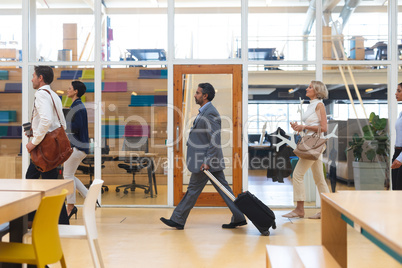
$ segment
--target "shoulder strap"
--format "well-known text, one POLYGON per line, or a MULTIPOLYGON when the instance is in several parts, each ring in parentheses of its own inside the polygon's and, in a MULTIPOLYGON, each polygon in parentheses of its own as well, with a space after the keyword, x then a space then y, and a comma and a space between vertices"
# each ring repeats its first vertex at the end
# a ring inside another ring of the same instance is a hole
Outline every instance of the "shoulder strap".
POLYGON ((62 125, 61 122, 60 118, 58 114, 57 109, 54 102, 53 98, 50 92, 46 89, 41 88, 43 89, 40 90, 45 90, 50 96, 52 100, 54 108, 56 112, 60 125, 62 125))

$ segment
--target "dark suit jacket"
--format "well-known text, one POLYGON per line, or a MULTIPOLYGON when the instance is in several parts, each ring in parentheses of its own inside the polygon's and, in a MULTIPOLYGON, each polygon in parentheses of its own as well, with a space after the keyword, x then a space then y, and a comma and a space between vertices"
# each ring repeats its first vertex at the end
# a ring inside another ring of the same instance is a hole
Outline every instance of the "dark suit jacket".
POLYGON ((201 172, 199 167, 204 163, 210 166, 210 172, 222 171, 225 167, 221 145, 221 119, 219 113, 211 102, 198 116, 195 120, 193 126, 190 131, 187 143, 187 168, 192 172, 196 173, 201 172))

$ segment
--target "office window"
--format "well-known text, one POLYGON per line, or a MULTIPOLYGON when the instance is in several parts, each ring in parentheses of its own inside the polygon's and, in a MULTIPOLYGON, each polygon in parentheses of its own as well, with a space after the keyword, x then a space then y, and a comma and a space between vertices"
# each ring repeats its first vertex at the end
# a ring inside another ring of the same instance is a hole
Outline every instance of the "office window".
POLYGON ((127 60, 128 61, 166 61, 167 47, 167 3, 155 1, 123 1, 110 0, 105 3, 107 10, 107 17, 103 26, 105 30, 105 34, 103 34, 102 39, 105 45, 103 56, 104 60, 111 61, 127 60))
MULTIPOLYGON (((307 8, 302 8, 300 12, 295 13, 294 9, 290 7, 286 7, 276 14, 274 7, 253 7, 251 3, 249 16, 248 33, 248 45, 249 49, 248 60, 275 60, 279 61, 310 60, 315 60, 315 28, 311 27, 308 31, 304 29, 304 24, 308 18, 307 17, 315 16, 316 14, 306 15, 307 8)), ((237 56, 240 57, 240 52, 237 56)), ((240 40, 235 41, 240 42, 240 40)))
POLYGON ((3 7, 0 8, 2 12, 0 18, 0 25, 3 25, 0 28, 0 61, 21 61, 22 59, 21 48, 22 50, 22 22, 21 9, 22 7, 21 0, 17 0, 9 3, 3 7))
POLYGON ((236 57, 237 50, 241 33, 240 0, 226 2, 224 7, 221 6, 223 2, 218 2, 211 0, 199 2, 187 1, 189 2, 177 2, 175 5, 175 58, 180 59, 228 59, 236 57))
POLYGON ((103 196, 104 203, 111 205, 167 205, 167 148, 165 144, 167 137, 167 115, 168 111, 167 96, 167 70, 158 66, 135 67, 131 66, 113 65, 112 67, 104 66, 103 70, 104 76, 102 80, 102 119, 102 177, 109 189, 103 196))
POLYGON ((94 18, 93 11, 89 5, 85 3, 73 3, 67 0, 56 3, 50 3, 50 7, 47 2, 37 1, 36 40, 36 55, 30 56, 38 61, 91 61, 95 58, 93 56, 94 44, 94 18), (68 13, 66 15, 63 9, 67 9, 68 13))
POLYGON ((381 6, 374 6, 367 1, 341 1, 331 10, 324 10, 323 19, 323 59, 330 60, 343 59, 344 56, 349 59, 354 60, 387 60, 388 24, 387 1, 381 6), (334 45, 336 50, 336 55, 331 43, 331 41, 334 45), (359 12, 365 8, 366 12, 359 12))

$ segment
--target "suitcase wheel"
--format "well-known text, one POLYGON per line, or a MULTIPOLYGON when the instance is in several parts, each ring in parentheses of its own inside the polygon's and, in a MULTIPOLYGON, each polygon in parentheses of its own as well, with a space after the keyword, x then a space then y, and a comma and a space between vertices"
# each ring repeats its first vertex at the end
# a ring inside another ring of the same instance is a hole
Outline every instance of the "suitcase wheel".
POLYGON ((270 234, 270 231, 268 230, 264 230, 266 231, 260 231, 262 235, 267 236, 271 235, 270 234))
POLYGON ((276 229, 276 223, 274 222, 272 226, 273 229, 276 229))

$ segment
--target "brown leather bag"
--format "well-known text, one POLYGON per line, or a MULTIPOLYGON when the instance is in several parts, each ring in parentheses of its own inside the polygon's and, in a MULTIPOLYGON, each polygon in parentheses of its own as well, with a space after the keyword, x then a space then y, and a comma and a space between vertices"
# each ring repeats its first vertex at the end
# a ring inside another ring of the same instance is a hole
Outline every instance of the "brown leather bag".
POLYGON ((36 146, 31 152, 31 159, 39 171, 44 172, 50 171, 65 162, 69 158, 73 151, 69 140, 63 127, 59 116, 53 99, 50 92, 45 89, 41 89, 49 93, 52 99, 53 105, 57 115, 60 123, 60 127, 52 131, 47 133, 41 143, 36 146))
POLYGON ((326 143, 327 139, 320 138, 321 134, 321 130, 319 127, 319 132, 311 135, 307 135, 303 137, 302 138, 298 143, 296 148, 293 150, 294 154, 300 158, 311 160, 316 160, 321 156, 324 151, 326 147, 326 143))

